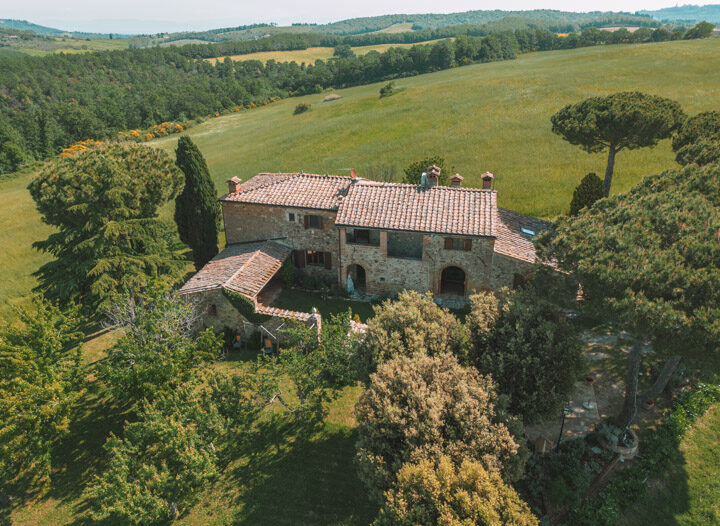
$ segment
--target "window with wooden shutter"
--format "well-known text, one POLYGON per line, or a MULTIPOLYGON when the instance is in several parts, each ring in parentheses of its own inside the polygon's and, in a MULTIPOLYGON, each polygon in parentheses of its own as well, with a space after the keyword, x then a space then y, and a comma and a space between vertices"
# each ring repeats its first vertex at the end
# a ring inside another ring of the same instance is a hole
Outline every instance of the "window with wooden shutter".
POLYGON ((304 228, 306 229, 310 228, 310 217, 309 215, 305 215, 303 218, 304 224, 304 228))
POLYGON ((324 255, 324 264, 326 269, 331 269, 332 267, 332 257, 330 252, 325 252, 324 255))
POLYGON ((306 265, 321 266, 326 267, 327 263, 325 258, 331 254, 329 253, 318 251, 306 250, 305 255, 306 265))
POLYGON ((451 250, 470 251, 472 246, 472 240, 470 239, 455 237, 448 237, 444 239, 444 248, 447 250, 451 250))

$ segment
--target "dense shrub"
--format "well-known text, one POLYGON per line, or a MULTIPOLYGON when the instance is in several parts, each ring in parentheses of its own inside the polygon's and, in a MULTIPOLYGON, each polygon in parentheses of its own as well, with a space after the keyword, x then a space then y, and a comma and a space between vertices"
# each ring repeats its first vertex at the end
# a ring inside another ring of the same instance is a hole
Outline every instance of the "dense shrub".
POLYGON ((686 120, 674 138, 672 143, 673 149, 676 153, 676 161, 683 165, 695 163, 701 166, 720 161, 720 111, 710 111, 698 114, 686 120))
POLYGON ((98 367, 100 376, 106 381, 116 399, 122 402, 136 404, 145 400, 152 400, 179 386, 190 379, 199 366, 220 355, 222 348, 221 338, 209 330, 198 332, 199 314, 192 304, 176 296, 159 291, 142 298, 127 296, 119 297, 109 312, 110 324, 122 330, 119 339, 107 352, 107 357, 98 367))
POLYGON ((414 291, 402 291, 396 300, 387 300, 375 309, 375 316, 368 321, 368 328, 359 353, 361 363, 360 369, 364 371, 365 377, 376 370, 380 363, 401 356, 410 356, 417 353, 426 353, 433 356, 445 353, 453 353, 462 361, 466 361, 467 345, 466 330, 456 317, 446 309, 439 307, 434 301, 432 293, 421 294, 414 291))
POLYGON ((465 458, 480 461, 489 470, 502 472, 512 478, 522 473, 522 467, 515 464, 519 447, 506 424, 507 418, 503 411, 492 379, 478 374, 475 370, 462 367, 451 354, 431 356, 419 352, 412 356, 401 356, 380 365, 371 378, 371 383, 361 397, 356 407, 356 415, 359 423, 358 455, 361 477, 376 496, 392 486, 397 472, 405 462, 428 458, 435 460, 445 454, 458 464, 465 458))
POLYGON ((604 185, 603 181, 594 173, 588 173, 581 181, 574 191, 570 206, 570 215, 574 216, 578 214, 583 208, 592 206, 595 201, 601 199, 605 196, 604 185))
POLYGON ((440 185, 447 186, 449 183, 449 174, 452 170, 446 163, 444 158, 436 155, 428 156, 423 159, 410 163, 404 170, 405 175, 403 181, 404 183, 413 184, 421 184, 422 173, 426 173, 429 167, 435 165, 439 167, 441 171, 438 183, 440 185))
POLYGON ((301 103, 297 105, 296 106, 293 113, 295 115, 296 115, 309 111, 311 107, 311 105, 306 103, 301 103))
POLYGON ((393 82, 389 82, 381 88, 379 92, 380 96, 380 98, 383 98, 392 95, 394 92, 394 84, 393 82))
POLYGON ((385 495, 385 501, 378 517, 374 524, 378 526, 453 525, 476 525, 493 526, 501 524, 526 525, 535 525, 539 522, 512 487, 508 486, 496 472, 487 471, 482 463, 466 459, 458 466, 448 457, 443 455, 437 460, 423 459, 416 462, 404 464, 398 472, 396 481, 385 495))
POLYGON ((514 414, 522 415, 524 422, 534 422, 554 414, 566 403, 582 366, 581 353, 581 344, 577 330, 556 306, 538 297, 530 290, 503 294, 499 300, 487 293, 478 294, 471 297, 473 307, 467 321, 470 330, 472 343, 472 355, 480 372, 491 375, 496 382, 500 392, 510 396, 509 410, 514 414))

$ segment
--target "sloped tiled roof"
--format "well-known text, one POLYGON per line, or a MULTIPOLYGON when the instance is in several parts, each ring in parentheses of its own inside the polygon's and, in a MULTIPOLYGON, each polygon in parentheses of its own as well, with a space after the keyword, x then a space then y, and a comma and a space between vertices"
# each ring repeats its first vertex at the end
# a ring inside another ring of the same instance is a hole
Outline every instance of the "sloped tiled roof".
POLYGON ((291 252, 290 248, 276 241, 264 241, 251 243, 229 245, 209 262, 199 271, 179 290, 180 295, 220 288, 231 290, 252 298, 260 292, 280 268, 291 252))
POLYGON ((534 236, 523 232, 522 227, 532 231, 536 235, 550 228, 549 222, 506 209, 497 207, 497 219, 495 223, 495 232, 496 238, 494 251, 498 253, 517 259, 531 263, 537 262, 535 247, 533 243, 534 236))
POLYGON ((437 186, 430 187, 406 184, 386 183, 376 183, 369 181, 359 181, 351 186, 347 196, 342 200, 336 220, 336 225, 345 226, 475 236, 493 236, 496 204, 496 192, 491 190, 437 186))
POLYGON ((261 173, 240 186, 240 192, 223 196, 220 200, 241 203, 259 204, 327 210, 337 210, 343 196, 347 194, 348 187, 352 184, 352 178, 345 176, 324 175, 295 173, 285 174, 275 174, 261 173))

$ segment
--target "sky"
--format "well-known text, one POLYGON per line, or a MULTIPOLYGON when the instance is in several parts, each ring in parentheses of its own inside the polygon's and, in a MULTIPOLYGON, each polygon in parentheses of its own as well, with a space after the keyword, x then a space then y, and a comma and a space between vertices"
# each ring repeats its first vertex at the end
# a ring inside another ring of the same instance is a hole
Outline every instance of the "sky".
POLYGON ((341 0, 275 0, 271 1, 247 0, 124 0, 118 1, 96 0, 0 0, 0 18, 26 19, 31 22, 67 30, 126 33, 146 33, 231 27, 258 22, 274 22, 284 25, 294 22, 312 22, 323 23, 357 17, 401 13, 446 13, 473 10, 494 10, 553 9, 571 11, 621 11, 632 12, 643 9, 656 9, 678 5, 677 1, 657 0, 494 0, 487 1, 457 0, 366 0, 359 2, 349 2, 341 0))

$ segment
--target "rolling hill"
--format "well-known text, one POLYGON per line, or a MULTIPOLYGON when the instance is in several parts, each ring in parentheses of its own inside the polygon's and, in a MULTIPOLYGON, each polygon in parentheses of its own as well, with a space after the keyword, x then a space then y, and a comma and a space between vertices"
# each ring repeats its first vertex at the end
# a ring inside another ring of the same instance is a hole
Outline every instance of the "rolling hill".
MULTIPOLYGON (((362 177, 394 171, 398 178, 407 163, 429 154, 441 154, 469 186, 480 186, 479 175, 488 170, 495 173, 500 205, 547 219, 567 210, 574 187, 587 172, 603 173, 605 160, 603 154, 589 155, 551 133, 549 117, 564 105, 594 95, 636 89, 677 99, 689 114, 720 108, 720 38, 641 45, 607 46, 521 55, 518 60, 469 66, 398 80, 398 94, 379 100, 380 83, 337 91, 343 98, 329 103, 320 102, 327 93, 288 99, 257 109, 212 119, 187 131, 204 153, 220 193, 225 189, 225 179, 237 175, 246 180, 259 171, 295 171, 340 173, 339 168, 354 167, 362 177), (301 101, 312 105, 311 111, 293 117, 293 107, 301 101)), ((48 235, 48 228, 42 224, 25 187, 33 175, 30 170, 0 182, 0 262, 7 278, 0 282, 0 314, 35 284, 31 274, 47 257, 31 249, 31 243, 48 235)), ((625 191, 645 175, 675 166, 668 140, 653 148, 620 153, 617 160, 614 191, 625 191)), ((172 153, 178 136, 169 136, 153 143, 172 153)))
POLYGON ((704 20, 716 24, 720 23, 720 5, 705 5, 701 6, 695 5, 685 5, 653 10, 646 10, 638 11, 636 14, 650 16, 662 22, 673 22, 689 24, 695 24, 704 20))
POLYGON ((0 29, 7 29, 21 31, 32 31, 38 35, 47 36, 67 36, 80 39, 91 38, 95 39, 108 38, 108 34, 98 33, 89 33, 70 31, 44 26, 32 23, 25 20, 5 19, 0 19, 0 29))

